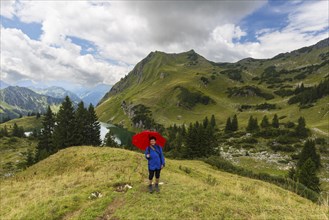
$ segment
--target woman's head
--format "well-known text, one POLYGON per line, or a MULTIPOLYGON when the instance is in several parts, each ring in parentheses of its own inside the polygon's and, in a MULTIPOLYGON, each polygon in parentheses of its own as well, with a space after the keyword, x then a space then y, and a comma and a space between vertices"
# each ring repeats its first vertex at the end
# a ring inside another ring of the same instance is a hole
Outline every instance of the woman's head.
POLYGON ((150 139, 149 140, 151 145, 155 145, 156 141, 156 137, 152 136, 148 138, 150 139))

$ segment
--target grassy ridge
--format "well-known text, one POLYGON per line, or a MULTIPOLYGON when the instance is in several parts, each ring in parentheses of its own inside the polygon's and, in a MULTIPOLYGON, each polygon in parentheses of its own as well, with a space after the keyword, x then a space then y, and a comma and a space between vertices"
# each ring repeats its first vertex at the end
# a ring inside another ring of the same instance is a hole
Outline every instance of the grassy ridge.
MULTIPOLYGON (((319 136, 329 137, 329 127, 326 121, 329 113, 328 96, 318 100, 314 107, 300 110, 297 104, 291 105, 287 104, 289 97, 282 97, 274 95, 274 99, 269 100, 256 96, 233 96, 229 98, 226 92, 230 87, 256 86, 264 93, 273 94, 279 88, 269 88, 270 84, 256 80, 251 80, 255 77, 260 77, 267 68, 274 66, 279 70, 283 69, 288 71, 310 65, 317 65, 324 62, 320 55, 327 52, 328 47, 320 48, 303 49, 298 52, 285 54, 273 59, 260 60, 246 59, 236 63, 228 64, 217 64, 209 61, 194 52, 197 62, 192 65, 191 51, 178 54, 168 54, 161 52, 153 52, 142 62, 136 65, 135 69, 113 87, 122 89, 118 92, 110 91, 95 110, 101 121, 115 123, 121 123, 131 130, 137 130, 131 126, 131 121, 121 108, 122 100, 135 104, 143 104, 149 107, 156 122, 168 126, 174 123, 179 124, 188 123, 203 119, 207 115, 214 114, 219 125, 223 127, 228 116, 238 114, 242 127, 246 126, 249 115, 255 115, 259 120, 266 114, 271 117, 275 114, 286 117, 281 122, 296 121, 301 116, 305 117, 308 126, 319 136), (192 109, 187 109, 177 105, 179 90, 175 89, 178 85, 192 91, 199 91, 213 99, 216 103, 206 105, 198 104, 192 109), (276 104, 277 108, 273 110, 250 110, 238 112, 238 107, 244 104, 260 104, 265 102, 276 104), (227 75, 221 72, 227 69, 236 69, 241 70, 243 82, 230 79, 227 75), (202 83, 201 77, 205 77, 209 80, 209 84, 202 83)), ((289 86, 293 87, 302 82, 307 86, 318 84, 328 73, 328 64, 307 75, 305 79, 294 79, 300 72, 295 72, 278 76, 279 79, 292 78, 292 81, 286 81, 279 86, 289 86)))
POLYGON ((25 117, 13 119, 4 123, 2 123, 0 124, 0 128, 4 128, 6 126, 9 132, 10 131, 11 131, 15 123, 20 127, 21 125, 24 129, 24 131, 33 131, 33 129, 40 129, 42 126, 42 115, 40 118, 36 118, 36 116, 23 116, 25 117))
POLYGON ((121 149, 80 146, 64 149, 11 178, 1 180, 1 210, 0 217, 4 219, 94 219, 98 217, 125 219, 142 219, 149 218, 174 219, 178 218, 203 219, 219 219, 223 218, 236 219, 328 219, 328 207, 317 205, 293 193, 268 183, 239 176, 216 170, 209 165, 201 161, 179 160, 167 159, 167 165, 163 170, 161 180, 164 184, 160 186, 162 193, 151 195, 146 191, 147 177, 147 162, 142 154, 121 149), (96 199, 89 199, 90 194, 95 191, 100 191, 103 196, 96 199), (120 187, 127 183, 134 188, 119 193, 120 187))

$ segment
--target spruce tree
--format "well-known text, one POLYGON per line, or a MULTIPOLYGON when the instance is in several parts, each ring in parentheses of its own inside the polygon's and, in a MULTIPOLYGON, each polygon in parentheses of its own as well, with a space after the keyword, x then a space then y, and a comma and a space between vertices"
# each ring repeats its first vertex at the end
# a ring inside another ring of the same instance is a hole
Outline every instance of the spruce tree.
POLYGON ((216 126, 216 123, 215 116, 212 114, 210 121, 211 126, 214 127, 216 126))
POLYGON ((88 126, 89 126, 88 122, 89 112, 84 107, 84 103, 81 101, 78 105, 78 106, 75 112, 75 122, 74 137, 75 145, 80 146, 86 144, 88 144, 87 138, 88 136, 88 126))
POLYGON ((301 116, 298 120, 298 124, 295 129, 296 136, 299 137, 304 138, 302 137, 306 137, 308 136, 307 132, 308 133, 306 126, 306 123, 304 118, 302 117, 301 116))
POLYGON ((212 124, 208 124, 208 125, 205 129, 204 134, 205 132, 205 138, 206 142, 204 145, 200 145, 203 147, 204 146, 204 151, 202 148, 202 156, 209 156, 213 155, 216 151, 216 147, 218 146, 218 143, 216 134, 215 129, 210 125, 212 124))
POLYGON ((105 141, 104 139, 105 146, 114 147, 118 147, 118 145, 115 141, 113 137, 114 137, 114 136, 110 129, 109 130, 105 136, 105 141))
POLYGON ((319 179, 316 174, 316 167, 314 163, 311 158, 308 158, 305 162, 300 168, 297 174, 297 180, 304 185, 310 189, 316 192, 320 192, 320 183, 319 179))
POLYGON ((12 136, 19 137, 23 137, 25 136, 24 132, 24 128, 20 126, 20 128, 15 122, 13 126, 12 136))
POLYGON ((225 133, 230 133, 232 130, 232 126, 231 119, 229 116, 226 122, 225 131, 225 133))
POLYGON ((54 115, 50 107, 48 105, 48 107, 42 122, 42 128, 40 136, 39 135, 39 140, 36 151, 36 156, 35 154, 36 161, 39 161, 45 158, 51 154, 55 152, 53 144, 53 137, 52 137, 55 125, 55 122, 54 115))
POLYGON ((206 128, 208 126, 209 122, 208 117, 206 116, 203 121, 203 127, 206 128))
POLYGON ((26 155, 26 165, 27 167, 32 166, 35 162, 34 154, 33 153, 32 149, 28 149, 26 155))
POLYGON ((265 115, 262 120, 261 123, 261 127, 264 128, 268 128, 270 126, 269 121, 267 116, 265 115))
POLYGON ((277 114, 275 114, 272 120, 272 127, 277 128, 279 128, 279 120, 277 114))
POLYGON ((94 146, 99 146, 101 145, 100 132, 100 124, 98 120, 98 118, 94 109, 94 105, 90 104, 88 110, 88 135, 87 144, 94 146))
POLYGON ((194 143, 195 145, 195 138, 196 134, 195 133, 194 126, 190 123, 188 128, 187 128, 184 140, 184 148, 182 149, 182 153, 183 157, 188 158, 194 157, 193 156, 194 145, 193 147, 194 143))
POLYGON ((246 130, 248 132, 252 132, 259 131, 259 127, 257 118, 252 118, 254 117, 250 116, 246 130))
POLYGON ((231 123, 231 130, 233 131, 237 131, 238 129, 238 122, 237 117, 238 116, 234 115, 232 120, 231 123))
POLYGON ((61 105, 56 117, 56 120, 57 124, 55 127, 53 135, 53 142, 56 149, 58 150, 75 145, 74 135, 75 125, 74 109, 71 101, 69 97, 67 95, 61 105))
POLYGON ((299 159, 297 163, 297 167, 300 168, 301 168, 308 158, 312 158, 311 159, 314 163, 317 170, 321 166, 320 155, 316 153, 315 143, 313 140, 309 139, 305 142, 305 143, 302 150, 299 155, 299 159))

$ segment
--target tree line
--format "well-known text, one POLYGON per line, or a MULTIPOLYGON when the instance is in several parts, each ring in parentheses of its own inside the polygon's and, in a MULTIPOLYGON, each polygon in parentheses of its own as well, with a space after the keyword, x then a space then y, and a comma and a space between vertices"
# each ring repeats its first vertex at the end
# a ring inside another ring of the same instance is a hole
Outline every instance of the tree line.
MULTIPOLYGON (((255 117, 251 115, 249 118, 248 123, 246 128, 246 132, 252 133, 256 133, 256 135, 265 137, 276 136, 280 134, 281 133, 276 131, 281 128, 280 127, 280 123, 279 118, 277 114, 274 114, 273 119, 272 117, 271 123, 267 115, 264 115, 259 125, 258 121, 259 120, 255 117)), ((309 131, 306 127, 306 122, 304 117, 300 117, 297 122, 297 127, 294 122, 289 122, 285 124, 285 128, 294 128, 294 132, 291 135, 298 137, 303 138, 307 137, 309 131)), ((224 129, 225 133, 229 133, 233 132, 238 131, 239 127, 238 124, 238 119, 236 115, 234 115, 232 119, 229 116, 227 119, 226 124, 224 129)))
POLYGON ((215 154, 218 154, 218 144, 217 140, 218 136, 218 129, 216 125, 216 121, 214 115, 212 115, 211 118, 205 117, 202 122, 197 121, 189 124, 187 128, 183 125, 179 126, 176 125, 170 126, 165 130, 165 134, 168 138, 167 139, 168 141, 164 150, 173 156, 179 158, 189 158, 189 159, 205 157, 215 154))
POLYGON ((66 96, 60 107, 59 112, 55 115, 49 106, 43 118, 41 132, 39 136, 39 140, 36 151, 35 158, 35 162, 39 161, 56 152, 59 150, 72 146, 87 145, 97 146, 101 145, 100 132, 100 125, 93 105, 91 103, 88 108, 84 108, 84 103, 81 101, 78 105, 77 109, 75 110, 71 100, 68 96, 66 96))
POLYGON ((288 100, 288 104, 291 104, 300 103, 300 107, 301 106, 309 105, 315 102, 319 99, 325 96, 329 95, 329 78, 328 78, 323 81, 321 81, 318 85, 311 87, 305 88, 302 83, 302 87, 297 87, 295 91, 296 95, 292 97, 288 100))

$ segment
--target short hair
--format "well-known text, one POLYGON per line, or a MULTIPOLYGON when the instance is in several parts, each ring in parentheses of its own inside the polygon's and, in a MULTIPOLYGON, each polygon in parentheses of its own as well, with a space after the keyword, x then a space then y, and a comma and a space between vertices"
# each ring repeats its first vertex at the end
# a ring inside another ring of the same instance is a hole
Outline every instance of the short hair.
POLYGON ((156 140, 156 137, 152 136, 150 138, 149 136, 149 141, 153 139, 156 140))

